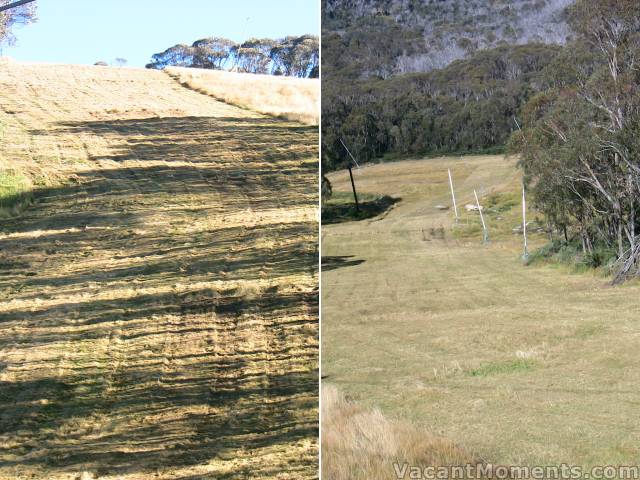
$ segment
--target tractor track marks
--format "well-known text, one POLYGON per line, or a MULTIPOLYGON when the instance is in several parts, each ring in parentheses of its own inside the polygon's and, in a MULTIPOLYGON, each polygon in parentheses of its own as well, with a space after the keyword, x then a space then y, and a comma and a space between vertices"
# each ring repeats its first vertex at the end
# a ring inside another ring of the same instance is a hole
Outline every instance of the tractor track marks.
POLYGON ((0 478, 75 479, 85 471, 96 477, 132 480, 151 478, 315 478, 317 471, 318 334, 316 184, 317 130, 243 111, 183 88, 160 72, 72 67, 15 66, 0 74, 0 104, 4 110, 20 107, 20 113, 2 115, 2 120, 16 137, 0 146, 0 159, 18 158, 27 172, 44 172, 48 180, 38 187, 35 204, 18 218, 0 222, 0 418, 0 468, 0 478), (288 469, 290 477, 277 476, 288 469))

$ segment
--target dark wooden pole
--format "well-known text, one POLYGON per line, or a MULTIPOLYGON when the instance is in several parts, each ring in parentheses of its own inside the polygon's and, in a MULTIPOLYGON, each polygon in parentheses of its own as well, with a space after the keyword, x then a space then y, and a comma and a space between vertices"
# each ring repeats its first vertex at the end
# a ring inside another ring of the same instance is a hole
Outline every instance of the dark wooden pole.
POLYGON ((359 206, 356 189, 352 172, 352 168, 350 164, 349 164, 348 168, 352 187, 355 202, 356 210, 359 214, 359 206))
POLYGON ((36 0, 21 0, 2 6, 0 6, 0 12, 13 8, 17 7, 30 3, 34 2, 36 0))

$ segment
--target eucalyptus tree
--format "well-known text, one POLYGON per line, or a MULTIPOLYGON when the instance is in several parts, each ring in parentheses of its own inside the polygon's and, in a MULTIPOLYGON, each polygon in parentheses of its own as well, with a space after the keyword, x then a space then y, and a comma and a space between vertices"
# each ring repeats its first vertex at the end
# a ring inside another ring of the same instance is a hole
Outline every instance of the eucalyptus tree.
POLYGON ((238 46, 235 41, 220 37, 210 37, 197 40, 192 44, 193 56, 193 62, 192 66, 198 68, 225 69, 228 65, 234 61, 234 53, 238 46))
POLYGON ((258 38, 252 38, 239 44, 231 40, 219 37, 204 38, 196 41, 191 45, 178 44, 152 56, 152 62, 147 64, 147 68, 163 69, 168 66, 178 66, 211 69, 233 69, 241 72, 318 78, 319 74, 319 41, 317 36, 307 35, 287 37, 283 39, 258 38))
POLYGON ((0 0, 0 7, 11 7, 4 10, 0 11, 0 45, 5 44, 11 45, 11 44, 15 43, 15 37, 12 32, 13 27, 20 25, 30 24, 36 20, 36 3, 32 2, 12 7, 11 6, 11 5, 17 2, 9 0, 0 0))
POLYGON ((194 50, 190 45, 182 44, 178 44, 168 48, 162 52, 152 55, 152 62, 146 65, 146 68, 162 69, 168 66, 189 67, 193 66, 194 50))
POLYGON ((558 203, 565 204, 560 216, 565 223, 567 216, 572 218, 579 231, 585 253, 592 253, 596 243, 615 248, 621 267, 617 279, 621 280, 632 271, 637 274, 640 261, 640 243, 638 233, 640 214, 640 142, 637 134, 640 124, 640 5, 636 0, 578 0, 570 11, 570 22, 577 36, 577 43, 588 50, 596 62, 585 62, 585 55, 577 54, 571 63, 573 84, 560 86, 545 96, 534 99, 527 108, 529 118, 525 118, 525 127, 520 141, 523 153, 522 164, 542 208, 549 214, 558 212, 558 203))

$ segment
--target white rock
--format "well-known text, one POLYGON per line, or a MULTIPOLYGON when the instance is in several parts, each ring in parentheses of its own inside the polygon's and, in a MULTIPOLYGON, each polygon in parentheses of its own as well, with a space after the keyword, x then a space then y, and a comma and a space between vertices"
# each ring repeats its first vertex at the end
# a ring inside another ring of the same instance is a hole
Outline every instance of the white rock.
POLYGON ((478 206, 473 204, 468 204, 464 207, 466 211, 474 211, 483 210, 483 208, 481 205, 478 209, 478 206))

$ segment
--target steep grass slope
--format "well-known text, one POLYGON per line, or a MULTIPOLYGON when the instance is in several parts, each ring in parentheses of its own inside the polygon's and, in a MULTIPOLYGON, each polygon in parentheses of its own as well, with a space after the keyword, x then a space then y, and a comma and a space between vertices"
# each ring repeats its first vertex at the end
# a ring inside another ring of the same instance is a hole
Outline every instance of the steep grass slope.
MULTIPOLYGON (((634 419, 640 382, 637 342, 640 332, 637 315, 638 284, 612 289, 605 278, 546 266, 522 266, 522 238, 511 230, 518 226, 520 172, 513 161, 501 157, 481 156, 408 161, 377 165, 354 170, 356 185, 361 193, 384 194, 403 199, 382 218, 324 226, 322 232, 322 373, 328 381, 367 407, 377 407, 393 418, 400 418, 449 439, 496 465, 633 465, 640 456, 640 429, 634 419), (453 212, 437 207, 451 205, 447 169, 452 170, 459 207, 472 203, 475 188, 485 209, 490 243, 484 247, 477 212, 465 212, 458 227, 453 228, 453 212)), ((350 192, 349 174, 341 171, 329 175, 335 191, 350 192)), ((539 232, 530 238, 534 246, 546 241, 539 232)))
POLYGON ((320 80, 316 79, 299 78, 282 76, 251 74, 247 74, 215 70, 188 68, 170 67, 165 69, 168 74, 184 85, 195 90, 231 104, 236 105, 263 113, 301 122, 310 125, 318 125, 319 117, 320 80))
POLYGON ((0 148, 1 169, 18 172, 35 186, 35 203, 18 217, 0 222, 0 478, 79 479, 313 478, 317 468, 317 129, 236 108, 182 87, 162 72, 117 68, 15 64, 0 69, 0 123, 3 127, 0 148))

